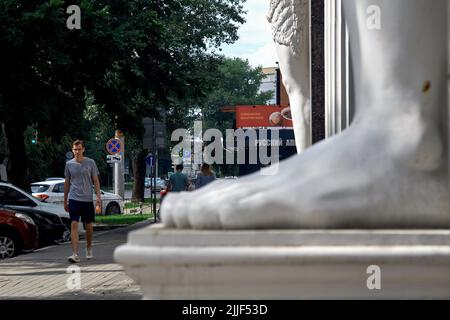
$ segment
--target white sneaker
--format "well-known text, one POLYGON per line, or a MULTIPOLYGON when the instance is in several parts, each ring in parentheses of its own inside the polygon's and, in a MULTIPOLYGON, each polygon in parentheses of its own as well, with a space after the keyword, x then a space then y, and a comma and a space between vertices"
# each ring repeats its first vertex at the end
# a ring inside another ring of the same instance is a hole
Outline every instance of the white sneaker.
POLYGON ((93 253, 93 252, 92 248, 86 248, 86 259, 89 260, 93 258, 94 258, 93 253))
POLYGON ((72 255, 68 257, 68 261, 72 263, 79 263, 80 261, 80 259, 78 255, 76 254, 72 254, 72 255))

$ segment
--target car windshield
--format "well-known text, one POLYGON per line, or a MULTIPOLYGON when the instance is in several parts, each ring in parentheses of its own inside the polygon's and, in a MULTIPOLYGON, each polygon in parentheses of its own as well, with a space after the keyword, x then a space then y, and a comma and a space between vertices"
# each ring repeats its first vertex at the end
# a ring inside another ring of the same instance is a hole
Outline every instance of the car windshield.
MULTIPOLYGON (((8 192, 12 192, 12 194, 20 196, 24 196, 30 200, 30 202, 32 198, 34 200, 33 203, 37 201, 38 202, 42 202, 42 199, 38 199, 28 192, 15 186, 14 188, 10 186, 1 187, 0 185, 0 188, 7 188, 8 190, 8 192)), ((9 198, 9 195, 8 196, 9 198)), ((23 200, 23 197, 22 198, 23 200)))
POLYGON ((31 188, 32 193, 39 193, 46 192, 49 188, 50 187, 49 185, 39 184, 33 184, 32 183, 31 188))

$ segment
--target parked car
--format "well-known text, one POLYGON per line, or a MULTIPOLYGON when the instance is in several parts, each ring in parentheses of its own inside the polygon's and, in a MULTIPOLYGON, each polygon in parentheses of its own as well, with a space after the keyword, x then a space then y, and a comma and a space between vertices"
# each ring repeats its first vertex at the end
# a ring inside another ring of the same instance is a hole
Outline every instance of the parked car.
POLYGON ((49 178, 48 178, 44 181, 51 181, 64 180, 64 178, 58 177, 51 177, 49 178))
POLYGON ((40 210, 33 208, 23 208, 19 209, 15 209, 16 212, 22 213, 30 217, 34 222, 38 229, 39 237, 39 247, 42 247, 68 241, 70 240, 70 229, 63 223, 61 219, 58 215, 40 210))
MULTIPOLYGON (((53 204, 44 202, 40 199, 34 197, 30 194, 14 185, 10 183, 0 182, 0 205, 13 209, 22 209, 33 208, 41 211, 55 214, 59 216, 66 227, 70 230, 71 223, 69 214, 65 211, 63 207, 53 204)), ((78 231, 80 235, 83 235, 85 232, 82 222, 81 224, 80 222, 78 231)))
MULTIPOLYGON (((33 196, 42 200, 47 203, 63 206, 64 200, 64 178, 59 180, 44 181, 33 183, 31 185, 31 190, 33 196)), ((101 190, 102 210, 100 215, 108 215, 119 214, 123 213, 124 207, 124 202, 122 198, 118 195, 101 190)), ((94 204, 97 199, 93 188, 94 198, 94 204)))
POLYGON ((145 187, 147 188, 154 187, 154 190, 159 192, 160 191, 166 186, 166 181, 158 177, 156 179, 156 187, 155 184, 153 181, 155 181, 154 178, 146 177, 145 180, 145 187))
POLYGON ((0 208, 0 260, 3 259, 12 257, 22 252, 32 251, 38 247, 39 239, 39 234, 38 229, 33 220, 27 215, 4 208, 0 208))

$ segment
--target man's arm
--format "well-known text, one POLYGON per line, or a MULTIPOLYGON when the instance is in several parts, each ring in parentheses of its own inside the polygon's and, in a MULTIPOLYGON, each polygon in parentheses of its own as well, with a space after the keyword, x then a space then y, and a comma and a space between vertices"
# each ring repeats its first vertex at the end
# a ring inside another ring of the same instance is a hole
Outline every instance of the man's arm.
POLYGON ((97 175, 93 176, 93 181, 95 188, 96 198, 96 205, 100 205, 101 203, 100 183, 97 175))
POLYGON ((97 207, 100 207, 101 209, 101 195, 99 178, 99 172, 96 164, 93 160, 93 164, 91 168, 92 171, 91 172, 92 181, 94 184, 96 196, 96 210, 97 212, 97 207))
POLYGON ((64 208, 66 212, 69 212, 69 209, 67 201, 68 199, 68 194, 70 190, 70 178, 66 176, 65 178, 64 189, 64 208))

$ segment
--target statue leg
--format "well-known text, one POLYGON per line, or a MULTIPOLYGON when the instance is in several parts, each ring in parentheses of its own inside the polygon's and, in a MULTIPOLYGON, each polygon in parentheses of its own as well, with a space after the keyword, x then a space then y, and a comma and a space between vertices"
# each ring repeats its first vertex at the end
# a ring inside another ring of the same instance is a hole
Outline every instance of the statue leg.
MULTIPOLYGON (((271 176, 256 174, 241 179, 237 182, 216 182, 196 192, 167 196, 162 207, 162 221, 167 227, 223 228, 450 228, 448 164, 447 71, 447 0, 403 0, 344 0, 345 12, 349 25, 356 109, 355 118, 350 127, 340 134, 324 141, 281 163, 277 175, 271 176), (380 10, 380 29, 371 27, 370 20, 374 8, 380 10)), ((283 67, 292 71, 292 66, 283 67)))
POLYGON ((283 82, 289 97, 291 112, 294 128, 296 147, 299 154, 311 145, 311 129, 310 125, 311 121, 310 87, 309 54, 308 41, 305 41, 308 47, 303 48, 299 54, 295 55, 289 46, 279 44, 275 43, 283 82))

